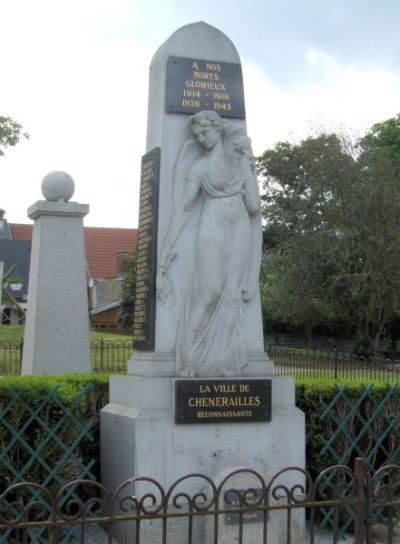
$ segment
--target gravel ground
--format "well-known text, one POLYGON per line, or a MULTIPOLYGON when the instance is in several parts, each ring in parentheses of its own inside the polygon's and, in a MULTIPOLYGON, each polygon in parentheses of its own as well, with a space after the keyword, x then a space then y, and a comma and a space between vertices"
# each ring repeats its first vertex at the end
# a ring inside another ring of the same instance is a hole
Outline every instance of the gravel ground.
MULTIPOLYGON (((314 532, 314 544, 332 544, 334 541, 332 532, 326 529, 321 528, 317 526, 314 532)), ((336 541, 339 544, 353 544, 354 539, 353 539, 352 535, 348 535, 336 541)), ((309 531, 307 527, 306 532, 306 537, 305 542, 309 544, 310 540, 309 531)))
MULTIPOLYGON (((103 528, 96 524, 91 524, 88 528, 85 540, 85 544, 108 544, 108 537, 107 533, 103 529, 103 528)), ((315 544, 333 544, 333 536, 331 532, 320 528, 316 526, 315 533, 315 538, 314 540, 315 544)), ((353 539, 350 534, 349 536, 344 538, 337 541, 338 544, 353 544, 353 539)), ((309 534, 307 529, 305 544, 310 542, 309 534)), ((111 544, 119 544, 114 538, 111 544)))
MULTIPOLYGON (((87 532, 85 540, 85 544, 109 544, 108 539, 108 535, 101 526, 94 524, 90 524, 87 529, 87 532)), ((331 544, 334 542, 332 532, 328 530, 319 527, 315 527, 315 535, 314 544, 331 544)), ((378 527, 374 532, 374 535, 376 544, 385 544, 387 541, 386 529, 384 527, 381 532, 378 527)), ((353 544, 353 536, 349 534, 337 541, 338 544, 353 544)), ((305 544, 310 543, 310 538, 308 528, 306 532, 305 544)), ((394 542, 396 544, 400 544, 400 536, 396 535, 394 542)), ((119 544, 114 538, 111 544, 119 544)))
MULTIPOLYGON (((89 524, 86 531, 85 544, 109 544, 108 535, 105 531, 100 525, 96 524, 89 524)), ((118 544, 118 542, 114 539, 112 539, 112 544, 118 544)))

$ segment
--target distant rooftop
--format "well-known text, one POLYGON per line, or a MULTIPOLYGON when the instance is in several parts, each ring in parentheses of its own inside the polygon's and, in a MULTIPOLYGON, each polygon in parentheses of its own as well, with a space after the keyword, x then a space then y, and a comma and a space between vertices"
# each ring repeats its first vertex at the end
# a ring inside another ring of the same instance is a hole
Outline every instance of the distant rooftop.
MULTIPOLYGON (((86 256, 90 277, 97 279, 108 279, 117 277, 118 273, 117 254, 130 253, 137 247, 138 229, 95 227, 84 227, 86 256)), ((32 236, 33 224, 27 224, 9 223, 12 240, 31 240, 32 236)))

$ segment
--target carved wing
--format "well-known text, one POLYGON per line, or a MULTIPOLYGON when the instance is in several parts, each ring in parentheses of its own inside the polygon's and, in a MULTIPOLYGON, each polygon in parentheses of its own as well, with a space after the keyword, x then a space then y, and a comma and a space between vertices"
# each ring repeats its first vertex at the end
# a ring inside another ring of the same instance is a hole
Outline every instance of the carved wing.
POLYGON ((199 145, 193 140, 188 140, 183 145, 178 155, 175 167, 173 185, 173 206, 175 210, 179 209, 180 205, 182 190, 186 179, 187 172, 191 165, 195 162, 202 156, 203 152, 199 145))

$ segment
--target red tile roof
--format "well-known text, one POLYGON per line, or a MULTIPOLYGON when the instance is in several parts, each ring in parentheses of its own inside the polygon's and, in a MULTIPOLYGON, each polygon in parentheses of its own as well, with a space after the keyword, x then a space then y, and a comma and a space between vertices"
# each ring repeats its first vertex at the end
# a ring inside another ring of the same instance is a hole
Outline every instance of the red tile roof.
POLYGON ((122 252, 131 252, 137 247, 138 229, 109 228, 85 227, 84 231, 85 237, 86 257, 89 269, 90 276, 96 279, 104 279, 117 277, 117 253, 122 252))
MULTIPOLYGON (((122 252, 126 252, 130 253, 137 247, 138 229, 114 228, 84 227, 86 253, 86 257, 90 276, 95 279, 107 279, 117 277, 117 253, 122 252)), ((31 240, 33 225, 9 223, 11 234, 13 240, 31 240)))
POLYGON ((11 233, 11 238, 14 240, 30 240, 32 239, 32 235, 33 225, 31 224, 20 224, 8 223, 11 233))

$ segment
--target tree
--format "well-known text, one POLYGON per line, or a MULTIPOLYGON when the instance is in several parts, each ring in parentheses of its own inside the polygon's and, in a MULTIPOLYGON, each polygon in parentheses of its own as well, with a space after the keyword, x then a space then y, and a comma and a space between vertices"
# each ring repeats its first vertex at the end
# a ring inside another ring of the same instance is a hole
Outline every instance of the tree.
POLYGON ((354 158, 347 152, 341 139, 335 135, 324 134, 314 138, 309 138, 297 145, 286 142, 279 143, 274 149, 266 151, 257 161, 259 170, 264 179, 265 193, 263 211, 266 223, 264 242, 269 249, 266 268, 263 272, 264 283, 262 287, 264 307, 278 321, 298 327, 304 327, 309 335, 314 327, 334 318, 334 307, 331 303, 328 286, 332 269, 337 266, 337 249, 333 241, 337 239, 338 224, 343 202, 345 182, 354 176, 354 158))
POLYGON ((122 285, 120 303, 120 307, 117 316, 117 323, 123 327, 126 328, 132 327, 135 301, 136 270, 137 264, 137 251, 135 250, 132 254, 127 266, 122 285))
MULTIPOLYGON (((331 134, 322 134, 295 144, 283 142, 257 159, 258 167, 264 182, 264 215, 266 224, 265 245, 269 249, 262 287, 264 310, 279 321, 306 328, 310 332, 316 326, 348 330, 356 335, 355 351, 359 353, 372 353, 391 321, 400 315, 400 273, 398 265, 400 254, 400 186, 395 161, 395 147, 371 145, 379 139, 368 134, 354 146, 347 137, 331 134)), ((390 142, 396 142, 396 136, 392 129, 390 142)), ((376 124, 371 130, 374 134, 378 133, 376 124)))
POLYGON ((20 140, 21 136, 29 138, 28 132, 22 133, 23 127, 18 123, 9 117, 4 117, 0 116, 0 156, 4 155, 4 149, 10 146, 15 146, 20 140))
POLYGON ((392 165, 395 171, 396 175, 400 175, 400 113, 398 115, 385 121, 374 124, 364 137, 360 139, 360 144, 364 153, 368 153, 375 152, 379 155, 385 157, 392 165))

